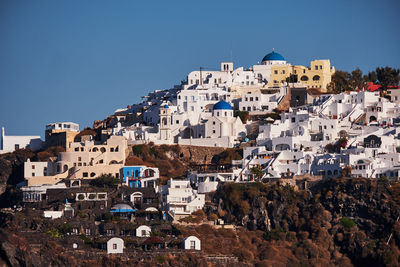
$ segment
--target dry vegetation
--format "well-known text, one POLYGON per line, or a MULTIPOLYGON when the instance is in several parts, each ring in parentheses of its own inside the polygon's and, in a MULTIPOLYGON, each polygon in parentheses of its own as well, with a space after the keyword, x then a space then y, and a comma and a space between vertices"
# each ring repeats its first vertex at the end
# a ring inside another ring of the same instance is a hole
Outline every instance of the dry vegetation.
POLYGON ((132 147, 132 154, 128 157, 126 165, 145 165, 151 167, 155 167, 159 168, 160 174, 161 184, 165 183, 168 179, 183 176, 186 172, 190 163, 182 159, 180 149, 178 145, 166 145, 156 146, 152 144, 147 145, 136 145, 132 147))
POLYGON ((207 225, 180 230, 199 236, 204 244, 203 248, 210 253, 232 254, 244 261, 261 266, 324 266, 372 266, 398 266, 400 254, 400 222, 395 222, 400 214, 400 183, 390 183, 384 179, 374 181, 363 179, 333 179, 317 183, 308 191, 295 191, 288 186, 257 184, 226 184, 218 189, 213 196, 214 208, 207 209, 208 217, 217 215, 226 222, 244 226, 235 232, 230 230, 216 230, 207 225), (390 244, 385 244, 391 232, 393 234, 390 244))

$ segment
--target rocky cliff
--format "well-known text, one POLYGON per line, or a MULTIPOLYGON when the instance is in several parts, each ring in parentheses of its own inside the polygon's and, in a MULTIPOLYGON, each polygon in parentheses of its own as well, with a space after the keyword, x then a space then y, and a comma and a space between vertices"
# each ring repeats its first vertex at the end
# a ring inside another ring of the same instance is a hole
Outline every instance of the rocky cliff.
POLYGON ((318 182, 307 190, 297 192, 288 186, 257 184, 241 185, 237 184, 226 184, 218 189, 213 198, 213 206, 209 207, 208 213, 216 213, 223 216, 224 221, 244 226, 248 231, 261 231, 264 240, 259 247, 252 251, 254 258, 253 262, 267 265, 271 259, 265 260, 265 249, 270 253, 275 250, 286 264, 326 265, 387 266, 398 266, 400 253, 399 249, 400 241, 400 185, 397 181, 390 183, 386 180, 348 179, 333 179, 318 182))

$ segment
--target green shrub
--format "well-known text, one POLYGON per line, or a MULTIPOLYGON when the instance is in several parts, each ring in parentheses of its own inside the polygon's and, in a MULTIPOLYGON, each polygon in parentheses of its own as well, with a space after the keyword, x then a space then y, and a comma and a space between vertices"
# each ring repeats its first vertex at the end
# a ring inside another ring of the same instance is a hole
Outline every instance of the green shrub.
POLYGON ((342 217, 340 221, 343 226, 346 230, 349 230, 355 226, 356 226, 356 223, 351 219, 346 217, 342 217))
POLYGON ((57 230, 59 229, 53 228, 49 230, 45 232, 45 233, 51 237, 60 238, 58 237, 63 237, 63 234, 59 232, 61 231, 57 230))
POLYGON ((90 185, 97 187, 102 187, 104 188, 109 187, 113 187, 120 183, 121 181, 110 174, 101 174, 99 177, 90 181, 90 185))
POLYGON ((156 255, 155 258, 155 260, 161 264, 162 264, 166 262, 166 257, 162 255, 156 255))
POLYGON ((144 145, 136 145, 132 147, 132 151, 134 155, 139 156, 142 154, 143 149, 144 145))

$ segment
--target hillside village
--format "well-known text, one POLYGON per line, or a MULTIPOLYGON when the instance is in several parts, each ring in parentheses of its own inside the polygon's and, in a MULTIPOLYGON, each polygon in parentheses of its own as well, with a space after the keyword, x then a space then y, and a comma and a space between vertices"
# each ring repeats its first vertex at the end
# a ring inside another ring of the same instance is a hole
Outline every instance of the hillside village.
MULTIPOLYGON (((261 62, 248 68, 234 68, 233 62, 221 62, 219 71, 200 68, 189 73, 186 80, 170 89, 154 91, 143 97, 143 102, 118 109, 106 119, 95 121, 92 128, 80 129, 78 124, 73 122, 56 122, 45 125, 45 141, 38 136, 7 136, 3 127, 0 154, 15 153, 20 150, 30 150, 23 164, 23 177, 6 189, 15 198, 8 207, 3 205, 4 220, 26 234, 28 240, 34 244, 37 233, 45 233, 52 238, 63 238, 62 244, 70 251, 80 251, 84 247, 95 253, 130 255, 137 252, 166 251, 204 253, 202 237, 186 228, 200 222, 216 229, 237 229, 248 218, 241 216, 242 223, 232 219, 232 214, 224 214, 223 204, 215 202, 215 193, 232 184, 251 186, 259 184, 287 186, 296 191, 306 190, 321 181, 363 178, 379 181, 398 181, 400 166, 400 91, 398 84, 384 89, 372 82, 341 92, 334 90, 335 69, 327 58, 310 61, 309 66, 291 65, 279 53, 272 51, 263 57, 261 62), (6 217, 19 212, 26 219, 6 217), (23 220, 29 221, 30 226, 24 225, 23 220)), ((242 258, 234 256, 216 260, 210 256, 209 261, 239 262, 242 258)), ((273 223, 267 222, 265 227, 270 230, 273 223)))

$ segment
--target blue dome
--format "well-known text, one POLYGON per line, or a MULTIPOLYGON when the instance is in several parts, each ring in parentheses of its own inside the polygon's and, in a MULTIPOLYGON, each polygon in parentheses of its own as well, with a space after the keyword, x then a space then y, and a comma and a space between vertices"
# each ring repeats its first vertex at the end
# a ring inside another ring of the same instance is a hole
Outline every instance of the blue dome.
POLYGON ((163 108, 169 108, 169 106, 168 105, 164 105, 163 108))
POLYGON ((214 105, 213 109, 216 110, 232 110, 232 108, 230 104, 223 100, 220 101, 214 105))
POLYGON ((273 51, 272 52, 266 55, 262 60, 262 62, 267 61, 283 61, 285 60, 283 56, 280 54, 273 51))

